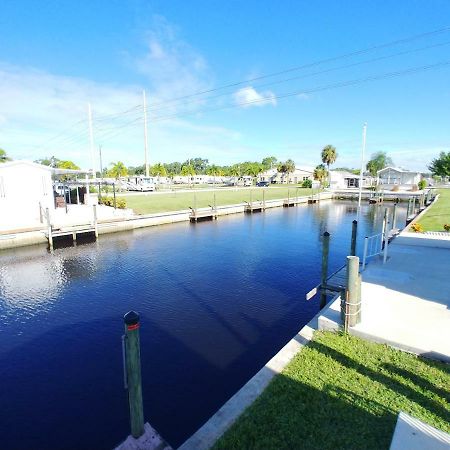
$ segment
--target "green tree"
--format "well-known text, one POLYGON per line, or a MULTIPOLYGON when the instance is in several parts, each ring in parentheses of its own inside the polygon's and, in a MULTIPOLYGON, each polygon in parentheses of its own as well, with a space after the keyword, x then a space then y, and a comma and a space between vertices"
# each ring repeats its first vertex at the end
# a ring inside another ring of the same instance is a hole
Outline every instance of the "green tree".
POLYGON ((196 174, 205 174, 206 170, 207 169, 209 160, 198 157, 187 160, 184 164, 185 165, 191 165, 193 168, 196 174))
POLYGON ((35 160, 36 163, 52 167, 58 167, 60 160, 54 156, 50 156, 52 157, 46 157, 39 159, 35 160))
POLYGON ((58 168, 65 169, 76 170, 80 170, 80 167, 73 162, 68 160, 58 160, 57 165, 58 168))
POLYGON ((123 176, 126 176, 128 173, 127 167, 125 166, 123 162, 119 161, 115 163, 111 163, 112 166, 108 172, 108 176, 118 179, 123 176))
POLYGON ((279 163, 277 167, 278 172, 282 173, 283 175, 283 183, 285 179, 287 184, 289 181, 289 174, 294 172, 295 170, 295 164, 293 160, 292 159, 288 159, 287 161, 283 163, 279 163))
POLYGON ((195 176, 196 174, 196 173, 193 166, 191 165, 183 165, 181 169, 181 175, 186 176, 195 176))
POLYGON ((316 166, 313 173, 314 179, 319 181, 322 185, 327 176, 328 176, 328 172, 324 164, 319 164, 321 165, 316 166))
POLYGON ((450 177, 450 151, 448 152, 441 152, 438 158, 433 159, 428 168, 434 176, 443 177, 450 177))
MULTIPOLYGON (((327 168, 327 171, 330 177, 330 165, 334 163, 336 160, 338 155, 335 147, 331 145, 327 145, 322 149, 321 154, 321 159, 323 164, 326 164, 327 168)), ((328 181, 331 183, 331 180, 328 181)))
POLYGON ((277 158, 273 156, 268 156, 270 157, 265 157, 262 161, 262 165, 264 168, 264 170, 268 170, 274 167, 276 167, 277 163, 277 158))
POLYGON ((386 152, 381 151, 371 154, 371 159, 367 162, 366 167, 370 174, 375 177, 378 171, 386 167, 394 165, 392 159, 388 156, 386 152))
POLYGON ((160 163, 158 163, 151 167, 151 171, 150 171, 153 176, 164 177, 168 176, 167 175, 167 171, 164 165, 160 163))
POLYGON ((0 163, 3 163, 11 160, 12 159, 8 157, 6 151, 0 148, 0 163))

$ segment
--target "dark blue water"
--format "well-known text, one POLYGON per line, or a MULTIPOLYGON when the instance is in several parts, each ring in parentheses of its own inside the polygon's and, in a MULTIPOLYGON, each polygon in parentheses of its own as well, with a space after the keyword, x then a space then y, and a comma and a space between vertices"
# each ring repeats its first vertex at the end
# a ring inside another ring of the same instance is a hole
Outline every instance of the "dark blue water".
MULTIPOLYGON (((304 294, 320 281, 321 235, 327 230, 331 233, 330 272, 343 264, 350 245, 351 223, 356 213, 355 204, 343 202, 324 202, 319 205, 273 210, 262 214, 221 217, 218 221, 192 225, 185 223, 99 237, 99 241, 72 248, 61 248, 50 254, 42 246, 0 253, 0 447, 6 449, 110 449, 129 434, 126 394, 123 387, 121 345, 124 313, 133 308, 141 314, 141 350, 145 418, 174 446, 178 446, 201 425, 281 348, 318 310, 318 299, 306 302, 304 294)), ((378 230, 383 212, 382 207, 365 205, 360 225, 360 237, 378 230)))

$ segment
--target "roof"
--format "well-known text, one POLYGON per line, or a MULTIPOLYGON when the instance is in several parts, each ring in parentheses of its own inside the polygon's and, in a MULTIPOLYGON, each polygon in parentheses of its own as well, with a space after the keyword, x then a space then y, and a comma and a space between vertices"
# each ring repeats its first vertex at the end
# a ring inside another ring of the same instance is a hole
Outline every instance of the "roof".
POLYGON ((52 173, 52 175, 73 174, 83 174, 90 173, 90 170, 75 170, 71 169, 55 168, 26 160, 15 160, 0 164, 0 169, 5 168, 17 166, 24 165, 38 169, 48 171, 52 173))
POLYGON ((390 170, 401 173, 417 174, 421 174, 421 172, 416 171, 412 171, 404 169, 391 166, 389 166, 377 171, 377 174, 387 170, 390 170))

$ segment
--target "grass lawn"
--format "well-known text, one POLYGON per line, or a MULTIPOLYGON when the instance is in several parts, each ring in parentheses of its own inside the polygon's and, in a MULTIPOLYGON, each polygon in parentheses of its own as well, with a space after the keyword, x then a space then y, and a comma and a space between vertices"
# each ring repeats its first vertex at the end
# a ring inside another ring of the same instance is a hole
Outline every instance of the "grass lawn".
POLYGON ((241 416, 229 430, 216 444, 214 449, 321 449, 389 449, 399 410, 404 411, 446 432, 450 432, 450 366, 418 357, 392 349, 385 345, 373 344, 357 338, 340 334, 316 332, 314 340, 297 355, 280 375, 276 376, 263 393, 241 416))
POLYGON ((439 192, 440 196, 437 202, 428 210, 424 216, 420 221, 420 223, 423 227, 425 231, 444 231, 443 224, 450 224, 450 189, 440 189, 439 192))
MULTIPOLYGON (((132 209, 139 214, 146 214, 180 210, 184 210, 194 206, 194 193, 190 192, 169 192, 171 193, 159 194, 149 193, 146 195, 136 195, 123 197, 126 201, 127 207, 132 209)), ((287 198, 289 188, 289 194, 292 198, 297 195, 304 196, 311 194, 311 189, 291 187, 250 188, 244 189, 223 188, 215 191, 216 199, 216 205, 219 206, 241 203, 245 201, 250 201, 250 197, 255 201, 263 199, 263 190, 265 193, 265 200, 280 199, 287 198)), ((214 204, 214 192, 196 192, 195 194, 197 207, 206 207, 214 204)))

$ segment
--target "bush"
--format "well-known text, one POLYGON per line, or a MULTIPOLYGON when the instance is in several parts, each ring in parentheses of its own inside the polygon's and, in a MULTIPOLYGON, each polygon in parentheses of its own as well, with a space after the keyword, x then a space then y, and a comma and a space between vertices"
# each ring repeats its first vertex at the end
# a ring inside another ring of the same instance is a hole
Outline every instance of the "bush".
POLYGON ((415 232, 419 232, 420 233, 424 232, 424 228, 423 227, 420 223, 417 222, 411 225, 411 229, 415 232))
POLYGON ((309 179, 303 181, 302 186, 304 188, 312 188, 312 181, 309 179))
POLYGON ((427 184, 426 180, 423 179, 419 181, 418 186, 419 189, 422 190, 427 186, 427 184))
MULTIPOLYGON (((99 203, 104 205, 107 206, 114 207, 114 197, 102 196, 100 200, 99 198, 99 203)), ((117 199, 116 200, 116 207, 119 209, 125 209, 126 207, 126 200, 121 198, 117 199)))
POLYGON ((445 231, 449 232, 450 230, 450 224, 444 224, 443 227, 445 231))

